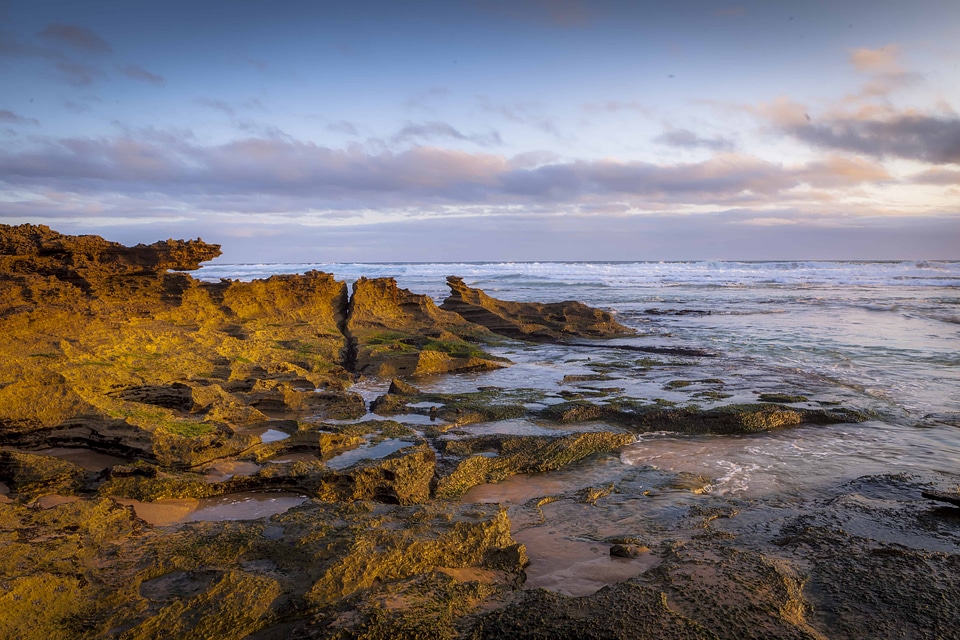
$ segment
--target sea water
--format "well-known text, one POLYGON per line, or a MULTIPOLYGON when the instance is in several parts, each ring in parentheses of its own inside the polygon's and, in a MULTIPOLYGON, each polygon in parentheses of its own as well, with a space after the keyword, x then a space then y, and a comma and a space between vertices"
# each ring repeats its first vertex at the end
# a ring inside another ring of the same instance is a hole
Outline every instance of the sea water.
MULTIPOLYGON (((640 366, 639 352, 613 353, 578 347, 519 344, 496 351, 517 364, 496 372, 466 374, 421 381, 421 386, 435 391, 467 391, 483 385, 538 387, 554 393, 565 387, 563 376, 590 373, 589 364, 600 357, 621 361, 612 381, 588 383, 595 387, 616 387, 625 395, 705 406, 755 400, 761 392, 793 392, 871 412, 873 419, 865 423, 803 428, 753 436, 681 436, 663 433, 643 434, 619 456, 623 466, 702 474, 710 480, 704 492, 748 497, 810 493, 847 478, 880 473, 960 474, 960 261, 822 262, 703 262, 650 262, 214 264, 205 267, 196 274, 208 282, 230 277, 245 280, 314 269, 329 272, 349 284, 361 277, 395 277, 401 286, 441 301, 448 293, 444 276, 453 275, 499 299, 525 301, 575 300, 615 312, 619 321, 640 331, 640 337, 617 341, 638 346, 706 349, 717 356, 710 358, 651 356, 656 366, 640 366), (723 386, 699 385, 673 390, 671 380, 723 379, 723 386), (721 400, 704 395, 711 390, 728 396, 721 400)), ((567 478, 567 489, 594 478, 582 471, 567 478)))

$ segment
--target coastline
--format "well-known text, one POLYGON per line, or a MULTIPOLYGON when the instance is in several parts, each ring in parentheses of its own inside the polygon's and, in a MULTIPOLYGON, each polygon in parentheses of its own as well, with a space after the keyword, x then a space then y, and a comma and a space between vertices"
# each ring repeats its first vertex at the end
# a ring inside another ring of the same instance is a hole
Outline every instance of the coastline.
MULTIPOLYGON (((164 633, 212 633, 225 637, 390 637, 421 632, 447 637, 857 637, 912 632, 919 637, 958 637, 958 509, 929 503, 920 492, 951 489, 955 472, 879 473, 834 480, 820 493, 760 497, 710 492, 714 478, 647 464, 637 450, 665 432, 689 445, 817 428, 824 437, 866 432, 886 419, 828 380, 787 374, 761 388, 726 375, 724 353, 706 349, 680 356, 606 347, 675 348, 668 335, 586 306, 505 302, 466 285, 450 284, 460 312, 384 278, 357 278, 352 291, 334 275, 312 272, 263 280, 202 282, 174 269, 194 269, 219 250, 213 244, 173 242, 130 248, 25 225, 5 228, 4 275, 10 285, 1 319, 10 339, 4 359, 1 469, 9 497, 2 507, 9 558, 1 572, 9 586, 1 597, 13 604, 6 625, 32 625, 35 635, 159 637, 164 633), (253 519, 149 524, 139 504, 165 505, 189 518, 206 501, 252 494, 303 500, 295 507, 253 519), (51 447, 87 450, 116 458, 84 467, 49 452, 51 447)), ((672 326, 692 315, 666 312, 672 326)))

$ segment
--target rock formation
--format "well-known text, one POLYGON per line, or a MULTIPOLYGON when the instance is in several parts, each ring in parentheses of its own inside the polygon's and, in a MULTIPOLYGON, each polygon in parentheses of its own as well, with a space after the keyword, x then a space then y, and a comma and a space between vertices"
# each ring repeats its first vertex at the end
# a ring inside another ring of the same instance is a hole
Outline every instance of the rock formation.
POLYGON ((489 296, 481 290, 468 287, 460 277, 451 276, 446 279, 452 294, 444 300, 441 308, 458 314, 469 321, 483 326, 495 333, 512 338, 537 342, 561 342, 580 337, 612 337, 635 334, 633 330, 618 323, 610 313, 573 301, 550 303, 528 303, 501 301, 489 296))
POLYGON ((409 376, 495 369, 504 366, 508 361, 490 356, 473 343, 489 337, 489 332, 454 313, 438 308, 428 296, 412 293, 408 290, 399 288, 393 278, 361 279, 354 283, 346 330, 355 350, 355 365, 358 372, 382 377, 409 376))

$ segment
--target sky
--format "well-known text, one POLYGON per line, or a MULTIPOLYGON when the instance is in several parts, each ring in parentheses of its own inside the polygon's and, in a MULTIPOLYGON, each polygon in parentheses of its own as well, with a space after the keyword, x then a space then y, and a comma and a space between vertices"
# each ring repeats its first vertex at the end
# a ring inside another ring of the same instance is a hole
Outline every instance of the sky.
POLYGON ((744 1, 472 0, 351 2, 164 0, 0 0, 0 224, 42 223, 66 234, 98 234, 126 244, 195 236, 224 246, 220 262, 578 260, 960 259, 960 3, 955 0, 744 1))

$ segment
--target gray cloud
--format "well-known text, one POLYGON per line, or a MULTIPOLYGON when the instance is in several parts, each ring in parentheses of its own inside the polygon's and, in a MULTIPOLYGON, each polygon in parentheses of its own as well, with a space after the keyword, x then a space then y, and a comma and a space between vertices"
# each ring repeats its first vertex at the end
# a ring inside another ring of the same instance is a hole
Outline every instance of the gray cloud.
POLYGON ((704 148, 716 151, 730 151, 734 149, 735 145, 733 141, 723 137, 717 136, 710 138, 703 138, 691 131, 682 129, 672 129, 655 138, 655 142, 671 146, 685 148, 704 148))
POLYGON ((60 60, 55 65, 61 76, 68 82, 76 86, 86 86, 91 84, 102 76, 102 71, 98 68, 84 63, 67 60, 60 60))
POLYGON ((292 140, 291 136, 280 128, 273 125, 259 122, 252 120, 242 120, 237 123, 237 129, 251 135, 257 135, 269 139, 279 139, 292 140))
POLYGON ((586 112, 590 114, 603 113, 614 113, 622 111, 631 111, 641 113, 649 116, 653 114, 654 110, 650 107, 635 101, 626 101, 610 100, 605 102, 584 104, 582 108, 586 112))
POLYGON ((485 112, 497 115, 515 123, 531 125, 559 137, 560 132, 553 118, 546 115, 540 103, 534 102, 503 104, 494 103, 484 96, 478 96, 479 106, 485 112))
POLYGON ((23 117, 11 111, 3 109, 0 109, 0 123, 15 124, 22 124, 39 125, 40 123, 38 119, 23 117))
POLYGON ((152 84, 156 86, 165 86, 165 78, 150 72, 138 65, 128 65, 120 68, 122 74, 131 79, 152 84))
POLYGON ((814 120, 805 124, 795 123, 786 127, 786 133, 815 146, 856 152, 876 157, 898 157, 918 160, 939 164, 960 162, 960 117, 920 115, 906 113, 887 118, 865 119, 839 116, 821 121, 814 120))
POLYGON ((449 89, 441 86, 437 86, 426 89, 417 93, 406 102, 407 107, 432 110, 430 103, 446 97, 451 93, 449 89))
POLYGON ((919 184, 944 185, 956 185, 960 186, 960 170, 953 170, 938 168, 934 168, 919 173, 912 176, 910 181, 919 184))
POLYGON ((354 136, 359 135, 357 127, 353 123, 342 120, 326 125, 326 130, 337 133, 342 133, 354 136))
POLYGON ((483 146, 498 146, 503 142, 498 132, 494 131, 488 134, 472 134, 468 135, 461 132, 448 123, 434 121, 418 124, 410 123, 404 126, 398 133, 391 137, 391 143, 400 144, 420 140, 433 140, 445 138, 470 142, 483 146))
POLYGON ((494 209, 516 206, 551 209, 580 205, 599 207, 621 202, 636 202, 646 208, 671 205, 741 206, 781 202, 791 190, 804 185, 820 189, 844 188, 890 180, 884 168, 866 161, 837 158, 790 167, 747 156, 728 154, 702 162, 661 165, 643 162, 559 161, 522 155, 511 158, 488 153, 474 153, 419 146, 400 152, 385 150, 373 153, 358 145, 335 149, 292 139, 285 135, 249 138, 211 147, 198 144, 186 131, 176 134, 152 130, 130 131, 113 138, 49 139, 28 151, 0 150, 0 174, 7 186, 34 187, 98 197, 102 194, 160 194, 169 202, 193 202, 203 209, 227 200, 232 210, 270 211, 419 208, 488 206, 494 209))
POLYGON ((98 54, 111 53, 112 49, 108 43, 90 29, 81 26, 53 23, 37 34, 50 41, 65 45, 84 52, 98 54))
POLYGON ((206 98, 198 98, 194 100, 195 104, 219 111, 231 116, 236 115, 236 110, 228 103, 222 100, 206 98))
POLYGON ((0 55, 12 57, 33 57, 54 58, 59 56, 58 53, 45 47, 41 47, 22 41, 14 35, 8 32, 0 31, 0 55))

